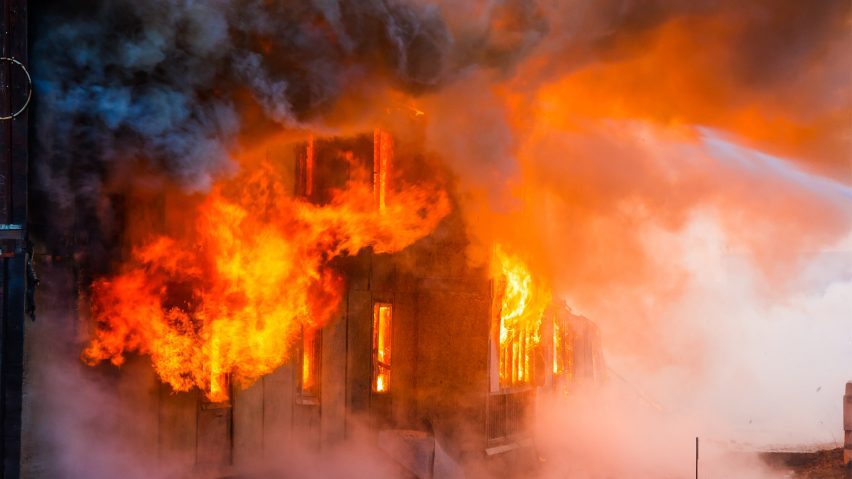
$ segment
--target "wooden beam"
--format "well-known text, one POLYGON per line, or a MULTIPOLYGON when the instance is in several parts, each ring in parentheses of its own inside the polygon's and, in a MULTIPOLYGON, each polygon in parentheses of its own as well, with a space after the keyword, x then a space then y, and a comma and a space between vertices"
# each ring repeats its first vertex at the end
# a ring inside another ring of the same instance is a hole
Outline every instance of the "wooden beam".
MULTIPOLYGON (((2 416, 2 450, 3 458, 2 479, 15 479, 20 477, 24 326, 26 286, 26 250, 28 146, 28 115, 26 111, 18 116, 0 123, 0 223, 24 225, 22 236, 23 240, 3 240, 4 255, 0 272, 2 279, 0 304, 2 304, 2 335, 0 359, 0 409, 2 416)), ((2 13, 2 56, 16 59, 28 67, 27 36, 27 0, 3 0, 2 13)), ((6 116, 20 108, 27 96, 29 86, 23 71, 17 66, 5 60, 0 67, 0 115, 6 116)))

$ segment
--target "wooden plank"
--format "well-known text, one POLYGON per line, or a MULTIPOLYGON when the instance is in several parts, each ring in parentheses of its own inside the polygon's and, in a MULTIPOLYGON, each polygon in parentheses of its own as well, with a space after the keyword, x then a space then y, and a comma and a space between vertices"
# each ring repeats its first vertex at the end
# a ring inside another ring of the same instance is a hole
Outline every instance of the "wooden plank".
POLYGON ((321 441, 322 447, 332 446, 343 441, 345 437, 346 395, 346 325, 345 303, 341 307, 343 311, 327 325, 323 329, 322 348, 321 407, 321 441))
POLYGON ((346 383, 347 396, 346 433, 349 438, 356 427, 358 419, 364 419, 369 412, 370 404, 372 368, 371 347, 372 297, 370 291, 365 291, 350 289, 348 296, 347 328, 346 383))
POLYGON ((286 443, 292 436, 293 407, 294 385, 292 365, 286 364, 263 379, 264 393, 264 403, 263 448, 265 457, 277 459, 286 448, 286 443))
POLYGON ((393 399, 392 406, 392 419, 395 428, 404 429, 415 429, 423 426, 416 420, 415 413, 416 381, 416 369, 417 361, 416 352, 417 330, 415 308, 415 299, 412 294, 396 293, 394 297, 393 338, 392 391, 393 399))
MULTIPOLYGON (((28 173, 28 111, 24 110, 21 114, 11 121, 11 186, 10 197, 11 223, 26 225, 27 221, 28 173)), ((11 56, 28 67, 27 24, 27 2, 23 0, 12 0, 10 11, 10 27, 11 37, 10 52, 11 56)), ((19 110, 24 104, 29 86, 26 79, 26 75, 20 67, 10 66, 11 72, 11 108, 15 111, 19 110)))
POLYGON ((160 382, 147 356, 132 355, 128 357, 116 377, 116 391, 119 407, 117 413, 118 435, 122 443, 131 445, 135 448, 135 453, 141 462, 154 463, 157 459, 158 447, 159 398, 160 382))
MULTIPOLYGON (((2 346, 0 353, 0 369, 2 373, 2 421, 3 437, 2 446, 4 479, 20 477, 21 425, 23 378, 24 319, 26 288, 26 258, 19 249, 15 257, 3 260, 3 289, 2 346)), ((0 218, 4 224, 15 222, 25 225, 27 220, 27 113, 13 120, 4 121, 0 131, 0 218)), ((16 58, 27 66, 27 2, 23 0, 4 0, 2 16, 3 35, 2 50, 3 56, 16 58)), ((14 100, 26 97, 27 85, 23 73, 5 61, 0 71, 0 114, 7 115, 22 103, 14 100)), ((23 248, 22 242, 5 241, 4 249, 23 248)))
POLYGON ((173 393, 169 386, 160 384, 160 400, 158 430, 159 455, 161 464, 184 474, 195 466, 196 459, 196 441, 198 392, 194 391, 185 393, 173 393))
POLYGON ((251 465, 262 459, 263 453, 264 419, 264 383, 260 380, 247 389, 234 392, 233 409, 233 425, 234 429, 233 454, 234 464, 238 466, 251 465))
MULTIPOLYGON (((11 165, 12 121, 0 121, 0 222, 5 223, 11 222, 10 208, 11 204, 11 165)), ((11 64, 3 61, 0 65, 0 115, 5 116, 11 114, 11 64)), ((5 58, 11 56, 11 10, 12 0, 3 0, 0 25, 2 25, 2 43, 0 51, 5 58)))
POLYGON ((293 432, 298 438, 299 444, 313 451, 318 451, 320 446, 320 405, 314 402, 310 403, 302 403, 298 401, 294 404, 293 415, 293 432))
MULTIPOLYGON (((20 436, 20 425, 15 425, 14 404, 9 404, 10 397, 7 390, 14 367, 14 331, 7 331, 14 321, 9 314, 7 300, 9 296, 8 285, 8 260, 2 259, 0 263, 0 284, 2 312, 2 320, 0 348, 0 411, 2 418, 2 440, 0 444, 3 460, 2 477, 18 477, 21 470, 15 470, 15 464, 21 462, 14 451, 20 447, 14 443, 16 435, 20 436), (11 353, 11 357, 7 357, 11 353)), ((0 124, 0 222, 6 223, 10 222, 11 147, 11 123, 3 120, 0 124)), ((10 66, 5 62, 0 65, 0 115, 8 115, 11 110, 10 66)), ((10 0, 3 0, 2 11, 2 56, 10 55, 10 0)), ((0 242, 4 247, 6 242, 0 242)))
POLYGON ((5 260, 5 312, 3 332, 2 378, 3 386, 3 434, 4 478, 18 478, 20 473, 22 394, 23 385, 24 301, 25 295, 24 282, 25 258, 22 254, 5 260))
POLYGON ((463 454, 474 454, 478 446, 485 447, 485 411, 488 387, 487 361, 490 320, 490 300, 477 294, 430 290, 420 292, 417 297, 416 313, 418 317, 417 380, 417 415, 431 422, 437 437, 453 438, 445 445, 448 453, 455 458, 463 454), (465 451, 454 449, 458 447, 467 448, 465 451))
POLYGON ((75 277, 70 261, 55 261, 47 255, 38 255, 36 267, 41 274, 52 279, 39 287, 37 295, 39 319, 34 322, 26 321, 24 395, 22 417, 22 476, 35 478, 48 477, 62 477, 55 460, 53 431, 40 425, 51 423, 57 415, 62 413, 51 399, 51 391, 57 391, 54 365, 63 365, 73 372, 76 368, 89 368, 79 361, 80 351, 76 343, 66 340, 76 336, 76 324, 73 318, 76 302, 75 277))
POLYGON ((200 400, 197 411, 197 420, 196 467, 201 470, 214 470, 232 463, 232 414, 233 410, 230 405, 225 406, 200 400))

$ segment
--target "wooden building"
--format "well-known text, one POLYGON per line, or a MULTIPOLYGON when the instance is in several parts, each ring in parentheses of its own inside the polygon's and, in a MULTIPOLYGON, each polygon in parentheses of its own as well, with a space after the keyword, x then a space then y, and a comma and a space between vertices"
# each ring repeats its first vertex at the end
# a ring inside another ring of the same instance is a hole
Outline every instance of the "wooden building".
MULTIPOLYGON (((375 254, 369 251, 336 261, 335 266, 345 275, 345 296, 334 318, 320 330, 304 332, 292 361, 247 389, 233 388, 228 403, 210 403, 199 393, 173 393, 147 371, 150 388, 120 387, 134 404, 146 404, 158 427, 149 440, 156 441, 159 459, 203 474, 252 469, 293 441, 319 451, 353 440, 367 441, 399 467, 402 476, 439 477, 505 473, 533 465, 537 458, 527 428, 538 391, 568 389, 581 378, 599 381, 604 370, 597 329, 594 324, 559 307, 547 312, 542 330, 549 339, 527 353, 537 372, 526 379, 505 384, 496 378, 500 360, 494 330, 499 318, 499 283, 492 281, 486 268, 471 268, 465 257, 466 233, 458 213, 452 214, 430 235, 397 254, 375 254)), ((328 200, 330 189, 344 186, 354 159, 373 171, 377 207, 393 199, 381 191, 382 178, 391 161, 381 130, 347 139, 320 139, 270 154, 273 160, 292 163, 294 193, 319 204, 328 200)), ((117 380, 129 384, 140 380, 126 369, 117 380)))
MULTIPOLYGON (((232 385, 228 402, 211 402, 199 391, 176 393, 159 381, 146 356, 133 356, 119 369, 107 364, 86 372, 104 375, 114 386, 115 401, 132 409, 116 413, 117 433, 163 477, 228 477, 254 473, 267 478, 265 470, 295 444, 319 453, 355 442, 369 447, 402 477, 472 477, 517 475, 539 460, 527 428, 539 393, 568 391, 581 380, 600 381, 604 370, 597 327, 562 307, 548 309, 541 323, 543 340, 537 346, 509 345, 524 356, 529 372, 507 381, 499 378, 504 366, 496 333, 500 320, 501 283, 492 279, 487 267, 471 267, 465 256, 468 239, 457 207, 431 234, 396 254, 377 254, 369 250, 332 261, 345 280, 343 298, 335 314, 321 330, 303 331, 289 362, 244 390, 232 385)), ((371 171, 377 209, 390 204, 394 197, 385 191, 396 156, 423 165, 417 142, 396 142, 388 133, 381 130, 353 137, 318 139, 270 148, 266 156, 293 174, 286 179, 294 194, 318 204, 329 201, 331 189, 343 187, 355 169, 371 171)), ((32 361, 38 361, 57 325, 35 322, 28 340, 32 361)), ((126 200, 167 222, 175 207, 159 196, 126 200)), ((24 442, 33 459, 26 468, 34 478, 51 468, 37 437, 24 442)), ((53 260, 40 266, 45 275, 70 278, 69 263, 53 260)), ((85 297, 79 303, 80 320, 63 336, 86 336, 85 297)), ((46 315, 74 308, 73 300, 42 305, 46 315)), ((39 403, 29 405, 30 429, 39 429, 39 403)), ((46 298, 62 297, 54 291, 42 291, 46 298)))

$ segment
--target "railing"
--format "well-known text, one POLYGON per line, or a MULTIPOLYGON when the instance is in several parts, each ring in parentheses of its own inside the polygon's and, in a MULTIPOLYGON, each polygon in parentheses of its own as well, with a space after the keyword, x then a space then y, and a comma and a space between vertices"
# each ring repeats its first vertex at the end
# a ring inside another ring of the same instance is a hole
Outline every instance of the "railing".
POLYGON ((512 390, 496 392, 489 395, 486 414, 486 425, 487 439, 491 442, 506 440, 523 435, 526 431, 529 420, 533 411, 535 392, 534 388, 519 390, 512 390))

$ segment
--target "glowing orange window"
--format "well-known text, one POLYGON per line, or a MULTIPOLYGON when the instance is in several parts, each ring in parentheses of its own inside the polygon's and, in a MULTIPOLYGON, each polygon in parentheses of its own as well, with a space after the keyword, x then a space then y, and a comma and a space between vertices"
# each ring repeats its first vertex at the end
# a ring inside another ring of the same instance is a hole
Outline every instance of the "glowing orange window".
POLYGON ((500 388, 505 389, 530 386, 537 383, 536 370, 540 363, 541 326, 543 314, 550 299, 549 291, 533 278, 532 274, 524 261, 520 257, 506 253, 499 244, 495 249, 494 311, 497 316, 496 327, 493 338, 497 363, 496 372, 500 388))
POLYGON ((501 339, 499 347, 499 369, 500 387, 507 388, 528 385, 534 383, 535 364, 535 349, 537 345, 537 330, 529 326, 525 325, 515 330, 506 329, 505 321, 501 321, 501 339))
POLYGON ((387 203, 388 183, 389 171, 393 157, 393 138, 389 133, 377 128, 374 132, 373 180, 375 204, 380 211, 384 211, 386 207, 387 203))
POLYGON ((574 339, 573 334, 570 328, 566 326, 565 322, 555 317, 553 324, 553 372, 555 376, 563 376, 569 379, 573 378, 574 368, 574 363, 573 359, 574 351, 574 339))
POLYGON ((317 396, 320 371, 321 347, 321 335, 318 330, 305 328, 303 331, 302 352, 302 364, 300 382, 300 391, 303 396, 317 396))
POLYGON ((372 388, 374 392, 383 393, 390 391, 392 328, 392 305, 388 303, 375 303, 373 310, 373 340, 372 345, 373 367, 373 375, 372 388))

